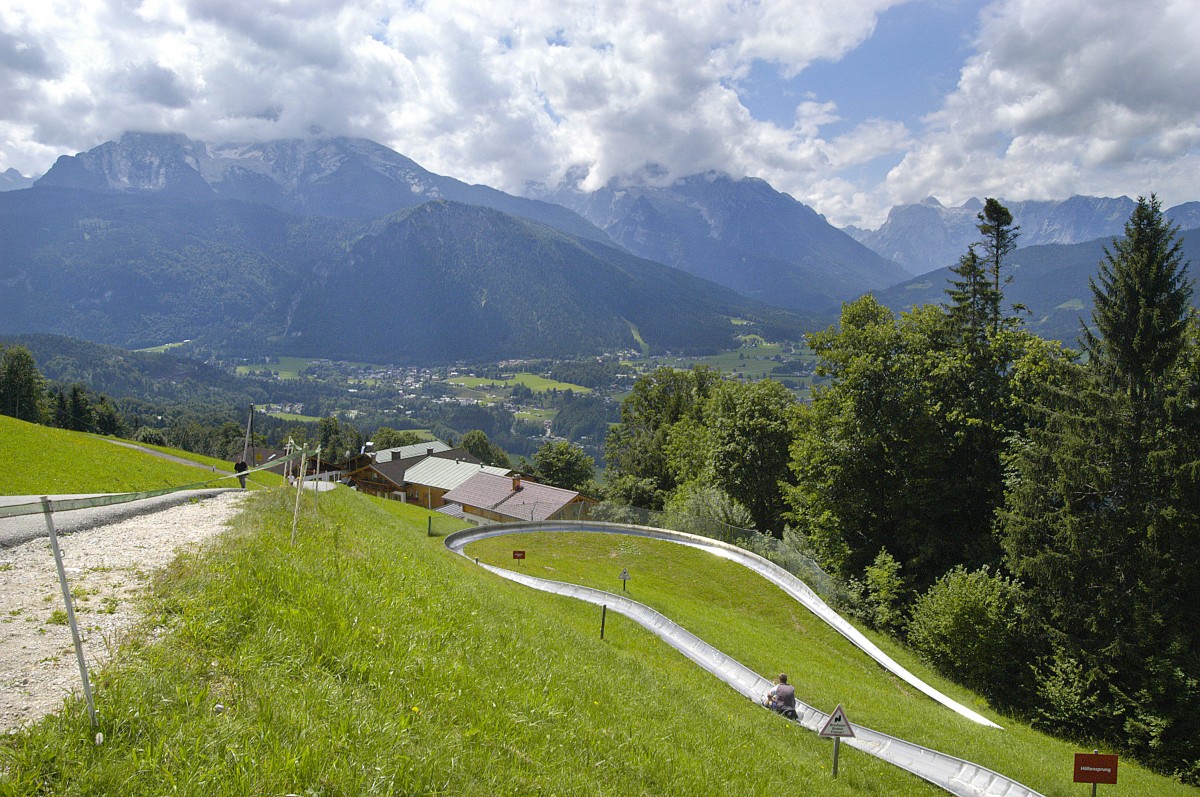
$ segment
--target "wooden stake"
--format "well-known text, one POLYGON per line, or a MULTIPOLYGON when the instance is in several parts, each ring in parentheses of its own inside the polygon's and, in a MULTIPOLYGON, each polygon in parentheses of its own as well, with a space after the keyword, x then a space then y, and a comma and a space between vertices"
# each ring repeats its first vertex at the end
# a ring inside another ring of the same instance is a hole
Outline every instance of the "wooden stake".
POLYGON ((294 547, 296 539, 296 533, 301 495, 303 487, 303 478, 305 470, 307 450, 305 449, 302 453, 301 465, 299 475, 297 479, 297 489, 291 537, 291 543, 294 547))

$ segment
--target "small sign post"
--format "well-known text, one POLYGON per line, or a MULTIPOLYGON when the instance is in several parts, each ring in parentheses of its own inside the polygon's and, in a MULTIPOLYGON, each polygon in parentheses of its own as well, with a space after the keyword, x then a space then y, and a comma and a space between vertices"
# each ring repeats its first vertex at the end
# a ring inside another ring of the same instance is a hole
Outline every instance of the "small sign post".
POLYGON ((526 559, 526 552, 523 550, 513 550, 513 559, 519 561, 526 559))
POLYGON ((627 591, 627 584, 630 579, 630 576, 627 568, 623 568, 623 569, 619 577, 623 583, 623 591, 627 591))
POLYGON ((842 705, 839 704, 820 730, 819 736, 834 739, 834 745, 832 775, 836 779, 838 771, 840 744, 841 738, 854 738, 855 734, 852 726, 846 715, 842 705))
POLYGON ((1097 749, 1092 754, 1080 753, 1075 754, 1074 761, 1074 783, 1091 783, 1093 797, 1097 794, 1097 784, 1116 784, 1118 772, 1118 755, 1100 754, 1097 749))

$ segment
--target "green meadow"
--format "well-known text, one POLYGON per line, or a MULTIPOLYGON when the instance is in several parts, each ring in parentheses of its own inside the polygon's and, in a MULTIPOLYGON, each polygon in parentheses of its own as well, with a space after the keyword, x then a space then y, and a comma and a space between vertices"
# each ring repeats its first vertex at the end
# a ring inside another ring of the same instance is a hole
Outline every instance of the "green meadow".
POLYGON ((520 384, 530 388, 534 392, 546 392, 552 389, 561 391, 570 390, 576 393, 592 393, 591 388, 555 380, 529 373, 522 372, 505 379, 492 379, 473 377, 454 377, 449 380, 452 384, 459 384, 465 387, 474 389, 487 387, 510 388, 514 385, 520 384))
POLYGON ((0 494, 15 495, 147 491, 211 481, 213 487, 238 486, 233 476, 217 481, 212 469, 232 470, 231 464, 169 449, 161 450, 196 461, 196 466, 188 466, 117 445, 105 438, 27 423, 0 415, 0 494))
POLYGON ((292 413, 278 412, 267 412, 266 415, 279 419, 298 422, 318 422, 322 419, 318 417, 292 413))
POLYGON ((281 379, 298 379, 302 371, 315 360, 308 358, 282 356, 277 358, 277 362, 269 364, 243 365, 237 366, 236 370, 238 374, 275 374, 281 379))
POLYGON ((840 778, 830 778, 830 746, 746 701, 633 623, 612 617, 601 641, 594 607, 521 589, 447 552, 415 508, 337 490, 303 502, 296 546, 289 545, 294 493, 282 489, 254 492, 241 522, 201 553, 181 557, 156 580, 146 625, 95 680, 103 743, 98 744, 78 699, 32 728, 0 738, 0 793, 96 795, 417 795, 660 795, 713 794, 934 795, 938 790, 864 755, 844 753, 840 778))
MULTIPOLYGON (((1077 795, 1080 787, 1072 782, 1074 752, 1092 752, 1090 743, 1060 741, 990 709, 981 698, 937 676, 907 651, 886 638, 871 634, 873 641, 913 673, 947 695, 999 723, 1005 730, 988 729, 957 715, 891 675, 779 589, 740 565, 707 553, 673 543, 597 533, 526 533, 476 542, 467 548, 468 555, 501 567, 513 567, 512 549, 524 549, 527 557, 519 566, 527 574, 617 592, 623 590, 619 575, 626 568, 631 577, 623 594, 651 606, 763 676, 787 671, 800 699, 829 713, 840 702, 852 721, 974 762, 1014 778, 1049 797, 1077 795)), ((1198 795, 1200 791, 1122 761, 1120 771, 1122 793, 1144 795, 1198 795)))

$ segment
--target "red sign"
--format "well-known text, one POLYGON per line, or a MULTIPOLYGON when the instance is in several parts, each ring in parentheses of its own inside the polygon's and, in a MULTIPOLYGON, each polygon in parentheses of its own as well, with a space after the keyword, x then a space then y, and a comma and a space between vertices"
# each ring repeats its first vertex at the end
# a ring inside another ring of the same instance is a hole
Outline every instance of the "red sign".
POLYGON ((1118 771, 1118 755, 1094 754, 1076 753, 1074 761, 1074 783, 1116 784, 1118 771))
POLYGON ((523 550, 513 550, 513 560, 521 560, 525 559, 526 552, 523 550))

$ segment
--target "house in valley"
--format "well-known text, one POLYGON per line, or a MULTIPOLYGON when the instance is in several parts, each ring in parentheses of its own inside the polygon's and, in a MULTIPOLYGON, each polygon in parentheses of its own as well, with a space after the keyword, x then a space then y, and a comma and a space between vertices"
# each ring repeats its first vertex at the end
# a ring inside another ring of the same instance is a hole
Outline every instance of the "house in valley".
POLYGON ((439 441, 429 441, 406 446, 361 454, 354 457, 348 465, 345 476, 350 485, 361 492, 402 501, 407 500, 407 475, 410 468, 427 459, 433 458, 479 465, 479 460, 464 449, 451 447, 439 441))
POLYGON ((478 472, 441 497, 448 505, 461 507, 461 517, 480 523, 574 519, 586 519, 588 510, 598 502, 577 492, 530 481, 518 475, 507 476, 485 472, 478 472))
POLYGON ((444 496, 473 477, 479 475, 488 475, 500 478, 507 477, 513 472, 509 469, 483 465, 476 460, 469 462, 462 459, 452 459, 437 455, 427 457, 407 468, 403 476, 405 485, 405 501, 430 509, 438 509, 446 503, 444 496))

